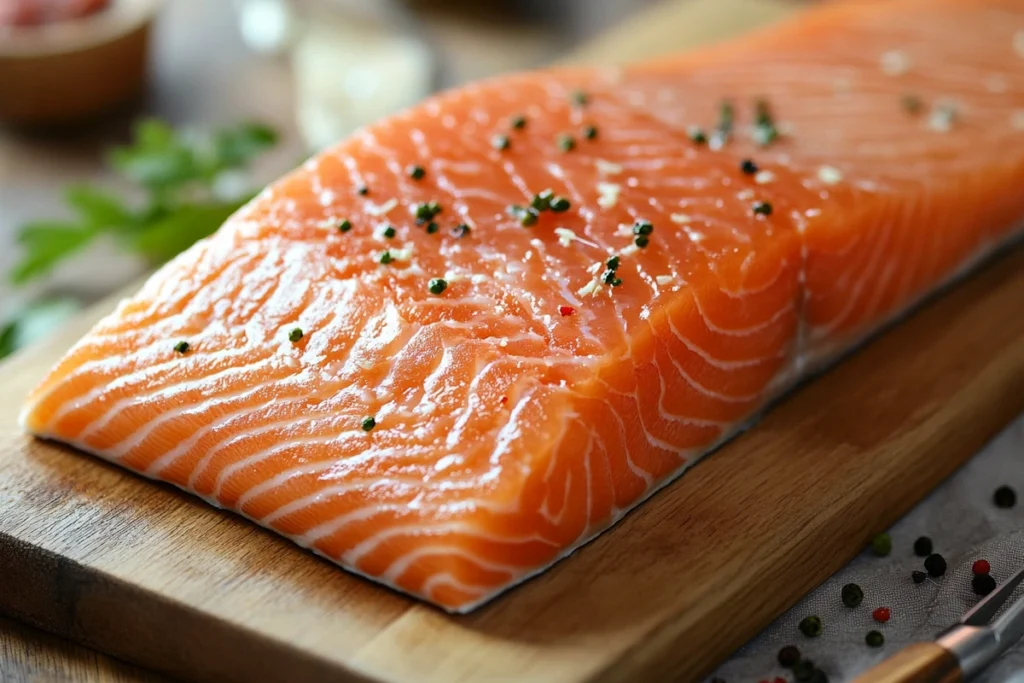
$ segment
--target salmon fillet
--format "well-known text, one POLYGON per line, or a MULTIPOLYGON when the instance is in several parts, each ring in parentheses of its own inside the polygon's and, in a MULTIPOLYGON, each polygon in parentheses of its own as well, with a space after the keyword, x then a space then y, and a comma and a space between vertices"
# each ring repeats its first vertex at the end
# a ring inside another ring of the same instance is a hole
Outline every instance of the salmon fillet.
POLYGON ((30 433, 64 442, 246 516, 354 572, 452 611, 467 611, 580 547, 751 420, 766 403, 1021 232, 1024 205, 1024 4, 1017 0, 888 0, 830 5, 794 22, 694 54, 618 69, 561 69, 513 75, 448 92, 359 132, 271 186, 212 235, 169 263, 76 345, 31 394, 21 420, 30 433))

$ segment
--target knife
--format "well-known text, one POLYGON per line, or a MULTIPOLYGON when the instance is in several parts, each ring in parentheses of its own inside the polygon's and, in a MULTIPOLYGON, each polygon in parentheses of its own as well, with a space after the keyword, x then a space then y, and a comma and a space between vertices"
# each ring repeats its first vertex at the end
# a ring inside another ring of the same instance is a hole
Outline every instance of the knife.
POLYGON ((998 619, 992 620, 1024 578, 1023 568, 976 605, 948 630, 939 635, 936 641, 911 645, 856 678, 854 683, 956 683, 969 680, 974 677, 1024 635, 1024 600, 1016 600, 998 619))

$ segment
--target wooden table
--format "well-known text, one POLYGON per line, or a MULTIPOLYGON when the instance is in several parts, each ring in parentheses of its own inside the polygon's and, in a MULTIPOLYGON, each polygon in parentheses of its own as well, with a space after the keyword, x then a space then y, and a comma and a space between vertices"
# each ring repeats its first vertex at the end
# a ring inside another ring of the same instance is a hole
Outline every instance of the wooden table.
MULTIPOLYGON (((233 20, 229 3, 200 0, 174 0, 160 27, 157 36, 154 86, 142 107, 173 123, 230 121, 243 114, 269 122, 283 132, 283 144, 267 166, 281 168, 283 159, 299 159, 303 150, 291 114, 290 79, 286 63, 280 60, 251 57, 230 25, 233 20)), ((77 132, 61 139, 15 138, 0 133, 0 241, 7 242, 16 225, 32 217, 53 215, 52 200, 67 183, 98 175, 103 147, 125 138, 131 113, 77 132)), ((748 10, 726 21, 713 11, 715 0, 673 0, 642 14, 611 33, 574 52, 572 61, 600 62, 615 59, 631 59, 684 44, 694 44, 761 23, 780 13, 781 0, 737 0, 748 10)), ((140 682, 165 680, 156 675, 10 620, 0 618, 0 682, 68 680, 84 683, 140 682)), ((0 273, 9 266, 7 249, 0 249, 0 273)), ((442 35, 452 35, 453 29, 441 25, 432 29, 442 35)))

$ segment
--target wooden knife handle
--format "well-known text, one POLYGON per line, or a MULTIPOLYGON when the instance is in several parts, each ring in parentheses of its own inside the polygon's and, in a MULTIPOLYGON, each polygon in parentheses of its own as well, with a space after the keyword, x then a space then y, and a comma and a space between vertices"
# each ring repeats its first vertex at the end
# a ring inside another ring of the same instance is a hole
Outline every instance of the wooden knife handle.
POLYGON ((934 643, 916 643, 905 648, 875 667, 865 672, 855 679, 854 683, 960 683, 963 679, 958 660, 948 651, 934 643))

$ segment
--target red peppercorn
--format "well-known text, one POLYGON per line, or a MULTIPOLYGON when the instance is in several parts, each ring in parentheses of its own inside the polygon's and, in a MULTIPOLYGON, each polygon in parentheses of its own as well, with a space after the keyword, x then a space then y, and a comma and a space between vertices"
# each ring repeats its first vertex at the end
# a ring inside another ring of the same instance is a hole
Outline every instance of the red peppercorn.
POLYGON ((500 403, 503 405, 507 403, 508 401, 508 397, 506 396, 502 396, 500 399, 500 403))
POLYGON ((991 570, 990 564, 987 560, 981 559, 983 560, 977 560, 973 563, 972 568, 972 572, 976 575, 982 575, 989 574, 991 570))
POLYGON ((787 681, 782 677, 776 677, 776 679, 774 679, 773 683, 787 683, 787 681))
POLYGON ((886 607, 879 607, 872 612, 872 616, 875 621, 881 623, 885 623, 889 621, 891 616, 891 612, 890 608, 886 607))
POLYGON ((567 305, 562 305, 564 306, 559 306, 559 313, 564 317, 573 315, 576 311, 576 309, 572 307, 567 305))

